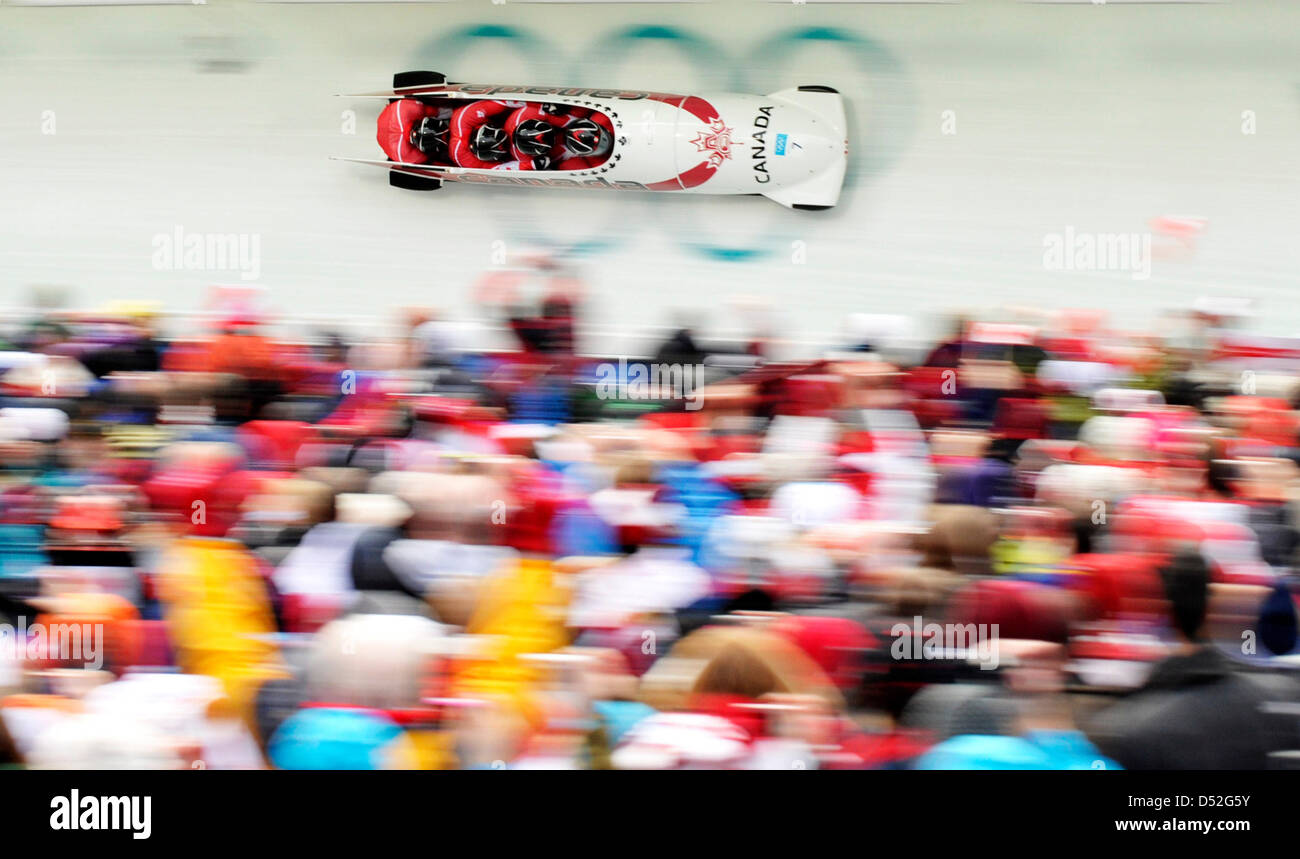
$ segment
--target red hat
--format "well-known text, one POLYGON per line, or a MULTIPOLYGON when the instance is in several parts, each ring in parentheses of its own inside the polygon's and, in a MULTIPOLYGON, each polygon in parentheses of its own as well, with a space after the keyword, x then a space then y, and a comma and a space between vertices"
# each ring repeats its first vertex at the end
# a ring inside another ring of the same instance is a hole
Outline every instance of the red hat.
POLYGON ((1163 599, 1163 589, 1157 570, 1159 556, 1137 553, 1106 554, 1095 553, 1074 555, 1066 566, 1080 571, 1077 587, 1092 603, 1100 618, 1111 617, 1119 614, 1142 611, 1144 604, 1163 599))
POLYGON ((952 610, 953 622, 960 624, 997 625, 999 638, 1029 640, 1065 643, 1068 637, 1068 618, 1066 592, 1059 589, 1028 581, 991 579, 976 582, 955 595, 952 610))
POLYGON ((771 628, 801 648, 831 679, 842 690, 854 687, 861 675, 859 655, 876 645, 876 640, 860 625, 846 618, 823 616, 792 615, 776 621, 771 628))

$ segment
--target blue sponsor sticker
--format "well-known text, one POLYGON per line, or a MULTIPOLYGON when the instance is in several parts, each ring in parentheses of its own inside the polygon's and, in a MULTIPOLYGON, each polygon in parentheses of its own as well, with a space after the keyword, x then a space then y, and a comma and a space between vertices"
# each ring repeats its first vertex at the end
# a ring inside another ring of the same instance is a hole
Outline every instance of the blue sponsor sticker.
POLYGON ((779 134, 776 136, 775 149, 775 155, 782 156, 786 154, 786 149, 788 134, 779 134))

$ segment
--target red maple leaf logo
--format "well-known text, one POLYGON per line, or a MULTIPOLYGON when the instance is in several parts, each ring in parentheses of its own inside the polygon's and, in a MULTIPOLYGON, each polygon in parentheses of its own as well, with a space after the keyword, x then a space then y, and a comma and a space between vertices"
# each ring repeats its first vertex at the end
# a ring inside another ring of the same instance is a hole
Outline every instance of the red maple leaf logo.
POLYGON ((709 131, 700 133, 691 141, 697 146, 698 152, 709 152, 708 163, 710 168, 715 169, 725 160, 731 158, 731 149, 733 129, 725 126, 719 117, 712 117, 709 123, 709 131))

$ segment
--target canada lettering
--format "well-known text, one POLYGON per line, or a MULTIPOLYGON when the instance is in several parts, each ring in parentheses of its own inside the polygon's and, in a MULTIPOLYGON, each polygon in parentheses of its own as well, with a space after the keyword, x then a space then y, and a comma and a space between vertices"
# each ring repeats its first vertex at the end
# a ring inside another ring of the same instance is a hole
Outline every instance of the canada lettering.
POLYGON ((766 168, 766 142, 765 137, 770 121, 772 106, 764 106, 759 108, 759 112, 754 121, 755 129, 752 133, 752 168, 755 174, 755 181, 760 184, 770 182, 771 178, 766 168))

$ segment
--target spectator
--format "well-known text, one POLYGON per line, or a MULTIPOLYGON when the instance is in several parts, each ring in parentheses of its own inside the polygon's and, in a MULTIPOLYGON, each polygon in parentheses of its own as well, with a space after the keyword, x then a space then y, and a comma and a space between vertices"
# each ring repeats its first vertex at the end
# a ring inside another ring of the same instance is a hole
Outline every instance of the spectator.
POLYGON ((1267 769, 1271 752, 1285 750, 1285 727, 1265 711, 1269 702, 1296 697, 1291 683, 1242 670, 1202 637, 1210 591, 1210 568, 1198 554, 1179 554, 1162 571, 1170 625, 1175 641, 1172 654, 1156 665, 1143 687, 1099 715, 1089 732, 1104 752, 1129 769, 1267 769))

